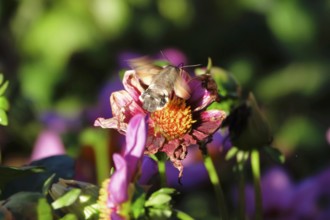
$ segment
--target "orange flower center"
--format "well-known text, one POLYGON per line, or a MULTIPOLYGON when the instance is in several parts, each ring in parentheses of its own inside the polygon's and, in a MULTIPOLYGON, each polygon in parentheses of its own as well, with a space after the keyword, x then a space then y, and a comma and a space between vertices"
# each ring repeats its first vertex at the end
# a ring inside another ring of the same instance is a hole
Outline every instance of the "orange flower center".
POLYGON ((151 118, 154 122, 155 130, 155 134, 160 133, 168 140, 172 140, 180 137, 187 133, 191 130, 192 125, 195 121, 192 119, 192 115, 190 106, 186 106, 185 100, 175 97, 162 109, 151 113, 151 118))

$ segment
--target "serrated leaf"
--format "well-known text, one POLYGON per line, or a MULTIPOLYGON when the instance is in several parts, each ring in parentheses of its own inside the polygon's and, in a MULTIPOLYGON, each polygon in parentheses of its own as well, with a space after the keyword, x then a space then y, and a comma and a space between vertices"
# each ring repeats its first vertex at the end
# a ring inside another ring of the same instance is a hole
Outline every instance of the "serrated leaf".
POLYGON ((45 198, 40 198, 38 202, 37 208, 38 218, 38 219, 47 220, 51 220, 53 219, 52 215, 52 211, 50 206, 45 198))
POLYGON ((0 96, 2 96, 6 90, 9 84, 9 81, 5 81, 0 87, 0 96))
POLYGON ((228 160, 232 159, 238 152, 238 148, 233 146, 234 147, 231 147, 229 151, 227 153, 225 159, 228 160))
POLYGON ((55 209, 57 209, 72 205, 78 198, 82 190, 75 188, 66 193, 62 196, 52 203, 52 207, 55 209))
POLYGON ((267 147, 264 147, 265 152, 276 162, 280 163, 284 163, 285 161, 285 156, 276 148, 269 146, 265 146, 267 147))
POLYGON ((6 112, 4 110, 0 109, 0 125, 7 126, 8 124, 8 120, 6 112))
POLYGON ((8 111, 9 109, 10 104, 9 103, 6 97, 0 96, 0 109, 4 109, 2 110, 8 111))

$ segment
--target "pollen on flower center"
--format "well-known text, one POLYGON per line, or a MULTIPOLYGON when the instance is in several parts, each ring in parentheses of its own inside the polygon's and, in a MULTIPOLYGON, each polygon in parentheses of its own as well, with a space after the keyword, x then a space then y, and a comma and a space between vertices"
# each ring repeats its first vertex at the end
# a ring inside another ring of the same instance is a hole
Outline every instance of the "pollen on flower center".
POLYGON ((109 220, 110 218, 111 209, 107 206, 108 200, 108 188, 107 190, 110 180, 110 178, 107 179, 102 182, 102 186, 99 192, 99 196, 98 200, 99 210, 100 211, 99 218, 101 220, 109 220))
POLYGON ((175 97, 162 109, 154 112, 151 115, 152 120, 154 121, 155 129, 155 133, 161 133, 168 140, 172 140, 180 137, 190 131, 193 123, 196 122, 192 119, 192 115, 190 106, 186 106, 185 100, 175 97))

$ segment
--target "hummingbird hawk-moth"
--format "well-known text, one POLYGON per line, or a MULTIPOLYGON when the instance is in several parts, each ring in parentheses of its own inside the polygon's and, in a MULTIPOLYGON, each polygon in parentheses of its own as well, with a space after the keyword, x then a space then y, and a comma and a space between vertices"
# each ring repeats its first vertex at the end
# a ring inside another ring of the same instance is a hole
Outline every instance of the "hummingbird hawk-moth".
POLYGON ((169 101, 172 97, 173 93, 177 96, 181 98, 187 100, 190 96, 190 89, 187 82, 183 78, 182 74, 183 70, 182 67, 177 67, 172 65, 168 65, 164 67, 154 65, 150 59, 146 57, 141 57, 129 61, 130 66, 135 70, 137 76, 147 87, 142 93, 139 98, 143 104, 143 108, 148 111, 151 112, 164 108, 169 101))

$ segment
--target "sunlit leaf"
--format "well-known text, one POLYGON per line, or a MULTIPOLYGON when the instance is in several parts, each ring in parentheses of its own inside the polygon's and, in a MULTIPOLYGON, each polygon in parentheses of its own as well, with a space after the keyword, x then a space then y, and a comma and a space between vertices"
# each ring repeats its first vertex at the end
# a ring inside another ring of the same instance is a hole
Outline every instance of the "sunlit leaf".
POLYGON ((228 160, 232 159, 238 152, 238 148, 237 148, 233 146, 234 147, 231 147, 229 151, 227 153, 225 159, 228 160))
POLYGON ((56 174, 52 174, 44 183, 42 191, 44 195, 47 195, 48 193, 48 191, 50 187, 53 182, 54 178, 55 178, 56 174))
POLYGON ((38 202, 37 210, 38 214, 38 219, 47 220, 53 220, 52 212, 51 208, 46 199, 47 198, 40 198, 38 202))
POLYGON ((141 194, 138 198, 136 198, 131 206, 131 211, 134 218, 134 219, 138 219, 140 217, 144 215, 145 211, 144 207, 146 198, 145 197, 146 195, 145 194, 141 194))
POLYGON ((62 218, 59 220, 78 220, 78 219, 74 214, 68 213, 70 214, 67 214, 62 218))
POLYGON ((81 189, 78 189, 76 188, 69 191, 61 197, 57 199, 57 200, 52 203, 52 207, 55 209, 57 209, 72 205, 78 198, 81 192, 81 189))
POLYGON ((7 111, 9 110, 9 107, 10 105, 6 97, 0 96, 0 109, 7 111))
POLYGON ((0 109, 0 125, 4 125, 4 126, 8 125, 8 120, 6 112, 4 110, 0 109))
POLYGON ((175 189, 171 188, 161 188, 161 189, 153 193, 148 199, 145 203, 146 208, 147 207, 154 206, 154 207, 161 206, 168 204, 171 200, 172 199, 171 194, 173 194, 175 191, 175 189))
POLYGON ((0 83, 0 96, 2 96, 5 92, 9 84, 9 81, 4 81, 6 82, 1 85, 0 83))

